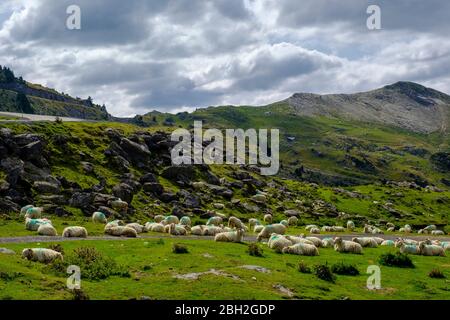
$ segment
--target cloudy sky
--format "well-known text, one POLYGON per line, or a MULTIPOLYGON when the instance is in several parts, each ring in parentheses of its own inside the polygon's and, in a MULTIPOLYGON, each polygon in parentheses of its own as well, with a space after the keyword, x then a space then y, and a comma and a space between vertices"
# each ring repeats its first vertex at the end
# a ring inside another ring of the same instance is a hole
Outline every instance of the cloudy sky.
POLYGON ((444 0, 345 0, 95 0, 0 0, 0 64, 9 66, 29 81, 43 84, 80 97, 91 95, 96 103, 107 105, 109 112, 117 116, 129 116, 155 110, 175 112, 213 105, 229 104, 240 105, 244 104, 259 105, 283 99, 296 92, 333 93, 364 91, 402 80, 415 81, 450 94, 450 1, 444 0), (381 9, 381 30, 368 30, 366 26, 368 4, 378 4, 381 9), (81 30, 66 29, 67 6, 77 4, 81 9, 81 30))

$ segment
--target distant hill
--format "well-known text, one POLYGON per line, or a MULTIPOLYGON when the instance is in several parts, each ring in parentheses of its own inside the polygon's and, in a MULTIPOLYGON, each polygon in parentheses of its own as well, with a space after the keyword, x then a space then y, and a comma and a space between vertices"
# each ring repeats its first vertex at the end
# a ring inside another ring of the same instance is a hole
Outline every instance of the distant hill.
POLYGON ((287 100, 296 114, 308 116, 323 116, 379 123, 396 126, 416 132, 425 132, 446 131, 448 128, 450 112, 450 96, 443 93, 412 82, 398 82, 372 91, 353 94, 337 94, 321 95, 306 93, 299 93, 295 94, 287 100))
POLYGON ((108 120, 110 116, 107 111, 105 106, 100 106, 93 103, 91 98, 85 99, 75 98, 52 89, 44 87, 38 84, 33 84, 15 76, 13 71, 8 68, 0 66, 0 111, 32 113, 45 115, 62 116, 70 117, 93 120, 108 120), (29 104, 29 108, 25 106, 29 104))

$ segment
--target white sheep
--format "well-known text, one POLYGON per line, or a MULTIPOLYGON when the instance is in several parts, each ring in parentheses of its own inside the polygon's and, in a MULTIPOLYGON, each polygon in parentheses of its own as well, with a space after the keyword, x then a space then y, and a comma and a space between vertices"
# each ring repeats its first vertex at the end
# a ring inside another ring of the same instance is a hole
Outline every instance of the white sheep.
POLYGON ((363 247, 375 248, 378 247, 378 243, 372 238, 370 237, 363 237, 357 238, 359 237, 355 237, 351 239, 353 240, 351 241, 358 243, 363 247))
POLYGON ((159 223, 153 223, 148 230, 151 232, 162 233, 166 232, 165 231, 165 226, 163 224, 159 223))
POLYGON ((271 214, 265 214, 263 219, 265 223, 271 224, 273 220, 273 218, 271 214))
POLYGON ((44 225, 40 225, 37 231, 38 234, 44 236, 53 236, 51 237, 57 236, 57 232, 55 228, 52 225, 48 224, 42 224, 44 225))
POLYGON ((183 225, 187 226, 191 226, 191 221, 190 217, 186 216, 183 216, 180 220, 180 224, 183 225))
POLYGON ((430 231, 430 232, 436 230, 437 230, 437 229, 436 225, 428 225, 428 226, 423 229, 423 230, 430 231))
POLYGON ((411 226, 407 224, 408 225, 403 226, 405 227, 400 228, 399 232, 404 233, 411 233, 412 231, 412 230, 411 226))
POLYGON ((45 219, 31 219, 27 218, 25 224, 26 230, 33 231, 37 231, 40 225, 49 224, 51 225, 52 224, 51 220, 45 219))
POLYGON ((107 223, 107 219, 104 213, 102 212, 94 212, 92 216, 92 221, 95 223, 100 223, 105 224, 107 223))
POLYGON ((352 231, 355 229, 355 225, 354 222, 349 220, 348 222, 347 220, 347 229, 348 231, 352 231))
POLYGON ((386 227, 389 228, 394 228, 395 230, 395 225, 393 223, 389 222, 387 224, 386 222, 386 227))
POLYGON ((27 248, 22 251, 22 257, 28 260, 36 262, 45 263, 50 263, 58 259, 64 260, 63 259, 63 257, 61 253, 50 249, 40 248, 27 248))
POLYGON ((310 234, 320 234, 320 229, 318 228, 313 228, 309 229, 310 234))
POLYGON ((166 225, 173 224, 171 223, 179 224, 179 219, 178 217, 173 215, 168 215, 170 216, 166 216, 160 223, 164 224, 162 225, 166 225))
POLYGON ((395 244, 393 240, 385 240, 379 245, 384 246, 394 246, 395 244))
POLYGON ((222 228, 218 226, 206 226, 203 229, 202 235, 205 236, 214 236, 219 233, 224 232, 223 228, 222 228))
POLYGON ((291 244, 304 243, 313 245, 315 244, 311 241, 306 239, 307 238, 292 236, 288 235, 284 237, 293 243, 291 244))
POLYGON ((311 242, 317 247, 321 247, 322 245, 322 240, 320 238, 316 237, 305 237, 305 239, 311 242))
POLYGON ((71 237, 80 238, 86 238, 88 237, 88 233, 85 227, 73 226, 72 227, 68 227, 63 230, 62 237, 66 237, 73 238, 71 237))
POLYGON ((126 212, 128 209, 128 203, 119 199, 110 202, 111 206, 115 211, 122 212, 126 212))
POLYGON ((272 224, 270 225, 266 225, 257 236, 257 240, 258 242, 262 240, 263 239, 268 239, 272 233, 283 234, 285 234, 286 230, 286 228, 284 225, 280 224, 272 224))
POLYGON ((305 228, 305 230, 309 231, 309 230, 313 228, 317 228, 318 230, 318 226, 316 225, 315 225, 309 224, 311 225, 307 225, 305 228))
POLYGON ((279 223, 287 227, 289 226, 289 224, 287 220, 281 220, 279 223))
POLYGON ((388 230, 386 231, 390 232, 394 232, 395 231, 395 227, 390 227, 386 229, 388 230))
POLYGON ((431 233, 433 235, 445 235, 444 231, 440 230, 432 230, 431 233))
POLYGON ((243 229, 246 230, 246 226, 245 225, 241 220, 236 217, 233 216, 228 219, 228 227, 239 229, 243 229))
POLYGON ((344 232, 347 230, 344 227, 340 226, 332 226, 331 229, 332 232, 344 232))
POLYGON ((192 227, 190 232, 191 232, 192 235, 197 235, 199 236, 203 235, 203 228, 206 227, 202 225, 198 225, 193 227, 192 227))
POLYGON ((122 237, 126 237, 135 238, 137 237, 137 233, 136 230, 130 227, 124 226, 116 226, 118 227, 113 227, 105 231, 106 234, 113 236, 122 237))
POLYGON ((379 246, 383 241, 384 243, 385 239, 378 237, 372 237, 370 238, 374 239, 377 243, 379 246))
POLYGON ((264 225, 255 225, 254 228, 253 232, 254 231, 256 233, 258 233, 262 231, 264 227, 264 225))
POLYGON ((207 226, 211 225, 214 226, 218 226, 222 224, 223 223, 223 219, 221 217, 215 216, 210 218, 209 218, 206 224, 207 226))
POLYGON ((281 253, 283 248, 287 247, 292 245, 292 242, 288 239, 282 235, 274 233, 272 233, 269 239, 267 244, 269 248, 273 249, 277 252, 281 253))
POLYGON ((165 216, 161 215, 158 215, 154 216, 153 220, 157 223, 159 223, 165 219, 165 216))
POLYGON ((293 216, 292 216, 288 218, 288 225, 293 226, 298 224, 299 219, 297 217, 293 216))
POLYGON ((22 207, 20 211, 20 217, 25 217, 26 214, 28 209, 35 207, 32 205, 27 205, 23 207, 22 207))
POLYGON ((420 255, 420 249, 418 245, 410 244, 406 244, 402 241, 399 245, 400 251, 401 253, 406 254, 411 254, 420 255))
POLYGON ((126 227, 131 228, 133 228, 136 232, 138 234, 143 233, 145 230, 144 226, 143 226, 138 223, 129 223, 131 224, 127 224, 126 227))
POLYGON ((358 243, 351 241, 347 241, 337 236, 334 240, 334 247, 335 251, 343 253, 362 254, 362 246, 358 243))
POLYGON ((334 240, 331 238, 325 238, 321 240, 323 241, 322 242, 321 247, 326 248, 330 248, 334 246, 334 240))
POLYGON ((324 232, 330 232, 332 231, 332 227, 330 226, 322 226, 321 231, 324 232))
POLYGON ((26 210, 25 217, 27 219, 37 219, 41 218, 42 212, 43 212, 43 208, 41 207, 31 207, 26 210))
POLYGON ((284 247, 282 250, 283 253, 294 254, 308 256, 318 256, 319 252, 316 246, 308 244, 302 243, 298 243, 291 246, 284 247))
POLYGON ((245 232, 241 229, 237 229, 239 230, 229 232, 225 232, 219 233, 215 235, 214 241, 219 242, 234 242, 239 243, 243 241, 244 233, 245 232))
POLYGON ((165 231, 170 234, 173 235, 177 236, 186 235, 187 233, 187 231, 183 225, 173 223, 167 226, 166 225, 165 231))
POLYGON ((441 256, 445 257, 445 251, 441 246, 435 245, 428 245, 424 243, 426 242, 420 242, 419 247, 420 254, 426 256, 441 256))

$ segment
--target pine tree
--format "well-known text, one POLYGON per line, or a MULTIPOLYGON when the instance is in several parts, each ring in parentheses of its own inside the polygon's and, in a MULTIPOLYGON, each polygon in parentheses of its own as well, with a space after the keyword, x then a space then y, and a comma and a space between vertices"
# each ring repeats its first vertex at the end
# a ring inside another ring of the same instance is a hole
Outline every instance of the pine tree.
POLYGON ((34 112, 34 111, 28 99, 25 94, 21 93, 18 93, 16 99, 16 105, 19 111, 26 114, 33 114, 34 112))

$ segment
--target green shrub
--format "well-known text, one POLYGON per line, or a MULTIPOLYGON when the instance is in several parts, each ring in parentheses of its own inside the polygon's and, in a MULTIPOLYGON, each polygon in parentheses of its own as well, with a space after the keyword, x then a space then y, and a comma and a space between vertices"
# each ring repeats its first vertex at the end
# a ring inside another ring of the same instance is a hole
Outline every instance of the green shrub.
POLYGON ((54 261, 49 267, 58 273, 66 275, 66 270, 69 265, 75 265, 81 268, 81 275, 83 279, 94 280, 98 280, 105 279, 111 276, 131 277, 129 273, 124 267, 118 265, 115 260, 104 255, 96 249, 92 247, 82 247, 74 250, 72 254, 66 256, 64 261, 58 260, 54 261))
POLYGON ((320 264, 322 265, 318 265, 314 266, 314 273, 318 278, 323 280, 326 281, 334 283, 336 278, 331 271, 327 264, 320 264))
POLYGON ((48 246, 48 249, 50 249, 58 252, 62 254, 63 255, 64 255, 64 251, 63 247, 59 244, 52 244, 48 246))
POLYGON ((172 252, 178 254, 184 254, 189 253, 189 251, 186 245, 177 243, 176 243, 174 244, 173 245, 172 252))
POLYGON ((434 278, 441 279, 446 278, 446 277, 442 271, 436 268, 434 269, 432 269, 429 274, 429 277, 434 278))
POLYGON ((76 301, 86 300, 90 300, 88 294, 81 289, 74 289, 72 292, 72 300, 78 300, 76 301))
POLYGON ((382 254, 379 258, 379 262, 381 265, 393 267, 408 268, 413 268, 415 267, 412 261, 408 255, 398 252, 395 254, 390 253, 382 254))
POLYGON ((250 256, 263 257, 263 250, 258 244, 254 243, 250 243, 248 246, 247 251, 250 256))
POLYGON ((302 273, 307 273, 307 274, 311 273, 311 269, 304 261, 300 261, 298 267, 298 271, 302 273))
POLYGON ((331 270, 333 273, 341 275, 346 275, 355 276, 360 274, 357 268, 353 265, 344 263, 345 262, 342 262, 332 265, 331 270))

